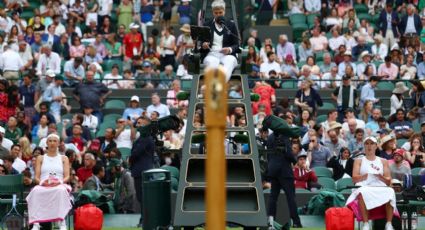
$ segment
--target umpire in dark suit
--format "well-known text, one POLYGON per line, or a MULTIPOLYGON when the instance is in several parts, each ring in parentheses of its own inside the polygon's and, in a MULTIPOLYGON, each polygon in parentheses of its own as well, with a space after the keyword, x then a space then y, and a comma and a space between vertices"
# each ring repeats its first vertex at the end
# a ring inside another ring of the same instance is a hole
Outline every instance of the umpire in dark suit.
POLYGON ((203 25, 210 27, 211 36, 208 41, 202 41, 202 46, 200 51, 203 62, 206 66, 215 68, 222 64, 226 71, 226 78, 229 80, 234 69, 237 65, 237 61, 236 54, 240 52, 240 42, 235 23, 233 21, 224 19, 226 4, 223 0, 214 0, 211 5, 214 18, 203 25))
POLYGON ((289 138, 299 137, 301 129, 289 127, 285 120, 282 119, 275 116, 267 116, 263 122, 263 128, 268 128, 273 130, 273 134, 269 135, 267 142, 267 149, 272 151, 268 153, 268 177, 271 182, 271 192, 268 204, 268 210, 269 222, 273 223, 273 218, 276 216, 277 202, 281 189, 284 190, 289 208, 290 216, 293 222, 293 228, 303 228, 297 211, 297 205, 295 199, 295 186, 292 165, 297 162, 291 150, 291 139, 289 138))
POLYGON ((131 174, 134 180, 134 185, 135 187, 137 200, 139 201, 141 210, 141 216, 139 222, 139 226, 142 226, 143 220, 142 187, 142 173, 147 170, 154 168, 154 159, 155 143, 154 139, 151 135, 150 125, 150 120, 147 118, 142 118, 143 126, 138 129, 140 136, 134 143, 131 151, 130 162, 130 166, 131 174))

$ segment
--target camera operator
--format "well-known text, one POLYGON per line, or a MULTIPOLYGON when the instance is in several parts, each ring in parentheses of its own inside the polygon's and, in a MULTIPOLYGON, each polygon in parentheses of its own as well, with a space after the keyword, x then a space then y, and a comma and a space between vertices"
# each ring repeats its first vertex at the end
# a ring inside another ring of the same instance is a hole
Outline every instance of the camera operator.
POLYGON ((282 188, 284 190, 289 208, 290 216, 293 222, 293 228, 302 228, 301 222, 297 212, 297 205, 295 199, 295 191, 294 176, 292 168, 292 164, 296 164, 297 161, 292 153, 292 146, 291 138, 298 137, 300 133, 300 129, 298 127, 294 128, 289 126, 286 121, 275 116, 267 116, 263 122, 263 128, 268 128, 274 131, 269 136, 267 142, 267 149, 272 151, 268 152, 268 177, 271 182, 271 192, 268 204, 268 215, 270 224, 273 224, 273 220, 276 215, 278 197, 282 188))
POLYGON ((226 79, 229 80, 234 69, 237 65, 236 53, 239 52, 239 39, 235 23, 230 20, 226 20, 224 16, 225 15, 226 3, 222 0, 214 0, 211 5, 213 13, 214 19, 204 24, 210 28, 211 36, 208 41, 202 41, 202 46, 200 52, 201 52, 204 64, 209 67, 216 68, 221 64, 223 65, 226 71, 226 79))
POLYGON ((141 215, 138 226, 142 226, 143 220, 143 215, 142 192, 142 172, 154 168, 154 161, 155 141, 151 133, 151 129, 149 128, 150 120, 146 117, 137 119, 140 123, 140 127, 138 129, 140 136, 134 143, 132 149, 130 159, 130 166, 131 174, 134 180, 134 184, 136 192, 136 197, 139 202, 141 210, 141 215))

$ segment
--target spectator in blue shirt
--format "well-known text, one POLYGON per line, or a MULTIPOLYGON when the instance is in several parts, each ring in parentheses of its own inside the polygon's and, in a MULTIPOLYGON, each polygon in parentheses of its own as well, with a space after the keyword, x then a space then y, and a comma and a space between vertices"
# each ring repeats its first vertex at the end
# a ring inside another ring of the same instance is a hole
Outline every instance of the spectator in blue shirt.
POLYGON ((396 114, 396 121, 395 121, 390 124, 390 128, 395 132, 397 140, 398 139, 408 139, 414 133, 412 124, 410 121, 406 121, 405 116, 405 112, 404 110, 400 108, 401 109, 397 109, 396 114))
POLYGON ((362 88, 361 92, 360 103, 360 107, 363 107, 363 104, 368 100, 372 101, 374 103, 378 103, 379 101, 379 99, 375 97, 375 89, 377 85, 379 80, 378 77, 374 76, 373 75, 370 79, 369 83, 368 83, 362 88))
POLYGON ((123 119, 127 119, 130 118, 134 123, 138 117, 142 116, 142 115, 144 111, 143 109, 139 107, 139 97, 135 95, 131 97, 130 103, 130 107, 125 109, 122 117, 123 119))
POLYGON ((191 11, 190 0, 184 0, 180 1, 182 2, 179 6, 177 10, 178 13, 180 17, 179 21, 180 25, 187 24, 191 24, 191 11))
POLYGON ((310 137, 310 142, 308 146, 307 156, 308 160, 310 163, 310 168, 319 167, 326 167, 326 165, 329 160, 332 156, 332 154, 330 150, 326 147, 321 144, 320 143, 316 135, 314 135, 310 137))

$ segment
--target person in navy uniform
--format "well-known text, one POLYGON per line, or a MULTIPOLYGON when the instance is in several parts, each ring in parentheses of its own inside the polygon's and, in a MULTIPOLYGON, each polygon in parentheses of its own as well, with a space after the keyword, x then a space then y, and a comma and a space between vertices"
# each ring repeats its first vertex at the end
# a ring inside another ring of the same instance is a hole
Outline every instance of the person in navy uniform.
POLYGON ((238 34, 235 23, 231 20, 224 19, 226 4, 223 0, 215 0, 211 5, 214 18, 203 25, 210 27, 211 37, 208 41, 202 41, 202 46, 200 51, 203 62, 206 66, 216 68, 221 64, 225 68, 227 81, 229 80, 234 69, 237 65, 237 60, 236 55, 240 50, 240 43, 238 34))
POLYGON ((297 206, 295 198, 295 185, 292 165, 298 162, 292 152, 292 143, 290 138, 294 138, 299 137, 300 131, 298 127, 294 128, 290 127, 285 120, 274 116, 267 116, 263 122, 263 129, 270 129, 274 132, 268 136, 266 148, 273 151, 267 154, 268 166, 268 178, 271 183, 271 188, 270 197, 268 203, 267 215, 269 216, 269 224, 273 224, 273 221, 276 215, 278 198, 282 188, 285 193, 293 228, 302 228, 301 220, 297 212, 297 206))

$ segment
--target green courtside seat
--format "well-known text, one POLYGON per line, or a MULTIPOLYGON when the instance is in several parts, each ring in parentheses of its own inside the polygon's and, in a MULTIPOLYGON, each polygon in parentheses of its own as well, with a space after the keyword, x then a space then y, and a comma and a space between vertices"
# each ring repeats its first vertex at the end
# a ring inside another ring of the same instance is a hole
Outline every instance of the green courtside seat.
POLYGON ((321 177, 332 178, 333 173, 332 172, 331 170, 326 167, 315 167, 311 169, 315 172, 316 176, 320 178, 321 177))
POLYGON ((336 188, 335 181, 331 178, 324 177, 320 177, 318 178, 318 182, 321 186, 322 184, 322 189, 329 189, 336 190, 336 188))
MULTIPOLYGON (((0 207, 6 204, 12 204, 12 200, 11 198, 13 194, 16 194, 17 198, 17 204, 22 203, 24 203, 24 194, 23 196, 24 189, 23 178, 23 174, 20 174, 16 175, 4 175, 0 176, 0 196, 5 198, 0 199, 0 207)), ((3 208, 5 207, 0 208, 1 209, 7 210, 3 208)))
POLYGON ((107 101, 105 105, 105 109, 125 109, 126 107, 126 106, 125 102, 124 102, 120 100, 111 100, 107 101))
POLYGON ((342 191, 347 189, 348 186, 354 186, 354 184, 352 180, 352 178, 342 178, 337 181, 336 182, 336 187, 338 191, 342 191))

